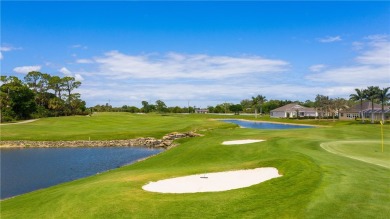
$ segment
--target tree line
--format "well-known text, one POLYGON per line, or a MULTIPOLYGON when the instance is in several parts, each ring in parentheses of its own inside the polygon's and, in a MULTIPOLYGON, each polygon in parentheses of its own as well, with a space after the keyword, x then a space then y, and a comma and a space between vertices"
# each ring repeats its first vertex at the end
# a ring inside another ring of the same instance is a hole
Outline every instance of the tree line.
POLYGON ((159 113, 195 113, 195 106, 183 107, 176 106, 172 107, 168 107, 165 103, 165 102, 161 100, 157 100, 154 104, 147 101, 143 101, 141 102, 142 106, 141 108, 135 107, 137 106, 132 106, 124 105, 120 107, 113 107, 109 104, 107 103, 104 105, 97 105, 93 107, 92 106, 92 111, 97 112, 119 112, 140 113, 154 113, 152 112, 159 113))
POLYGON ((85 101, 81 100, 79 93, 73 91, 81 86, 81 82, 76 81, 74 77, 64 76, 66 77, 53 76, 49 74, 36 71, 31 71, 22 80, 15 76, 1 76, 0 97, 1 95, 1 121, 5 122, 9 121, 43 117, 72 115, 83 114, 88 114, 85 101))
MULTIPOLYGON (((359 102, 361 104, 366 100, 372 101, 372 108, 374 103, 382 103, 382 111, 384 110, 384 106, 390 98, 389 87, 381 89, 377 86, 370 86, 366 89, 355 89, 356 93, 355 94, 351 94, 349 99, 341 98, 330 98, 329 96, 318 94, 315 97, 314 101, 310 100, 303 101, 279 100, 272 99, 268 101, 265 96, 261 95, 253 96, 250 98, 242 100, 238 104, 230 103, 221 103, 214 106, 208 106, 207 109, 209 113, 232 113, 236 114, 245 113, 253 113, 257 117, 265 114, 269 114, 271 110, 278 108, 291 103, 296 103, 303 106, 315 109, 318 113, 318 119, 336 119, 340 110, 346 109, 359 102)), ((195 106, 181 107, 177 106, 173 107, 167 107, 165 103, 161 100, 157 100, 154 104, 145 101, 141 101, 142 107, 138 108, 134 106, 123 105, 122 107, 113 107, 108 104, 104 105, 97 105, 92 109, 95 111, 101 112, 105 111, 139 113, 149 113, 153 112, 164 113, 194 113, 197 108, 195 106)), ((364 118, 361 114, 362 121, 364 122, 364 118)), ((382 120, 384 120, 384 114, 382 114, 382 120)))

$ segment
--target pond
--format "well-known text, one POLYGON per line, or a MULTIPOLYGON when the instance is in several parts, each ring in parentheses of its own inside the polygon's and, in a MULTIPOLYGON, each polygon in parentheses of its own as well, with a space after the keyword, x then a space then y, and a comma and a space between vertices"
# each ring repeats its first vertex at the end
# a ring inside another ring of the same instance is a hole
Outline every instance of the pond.
POLYGON ((313 126, 297 125, 286 124, 276 123, 261 122, 253 121, 240 120, 230 119, 225 119, 227 120, 222 120, 222 121, 239 125, 241 127, 246 128, 265 129, 296 129, 309 128, 313 128, 313 126))
POLYGON ((138 147, 101 147, 97 148, 17 148, 8 148, 0 149, 1 167, 1 188, 0 199, 6 198, 62 183, 89 176, 132 163, 138 160, 161 152, 163 150, 157 149, 150 149, 138 147))

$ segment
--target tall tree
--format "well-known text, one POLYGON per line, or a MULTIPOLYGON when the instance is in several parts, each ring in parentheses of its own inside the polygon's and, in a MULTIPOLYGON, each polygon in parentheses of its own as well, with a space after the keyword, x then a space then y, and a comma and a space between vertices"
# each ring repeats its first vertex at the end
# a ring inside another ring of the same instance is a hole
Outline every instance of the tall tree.
POLYGON ((261 105, 266 101, 266 97, 261 95, 257 95, 256 97, 252 97, 252 106, 254 106, 255 110, 255 118, 257 118, 257 110, 260 106, 260 114, 261 112, 261 105))
POLYGON ((320 118, 324 116, 328 116, 328 114, 330 103, 329 98, 330 97, 318 94, 317 95, 315 99, 314 106, 316 109, 320 118))
POLYGON ((382 121, 383 125, 385 123, 385 119, 384 106, 387 101, 390 100, 390 93, 388 93, 388 92, 390 88, 390 87, 386 87, 388 88, 384 88, 381 90, 379 90, 379 96, 378 94, 379 99, 381 102, 382 117, 382 121))
POLYGON ((240 111, 244 110, 243 109, 242 105, 240 104, 233 104, 229 106, 229 110, 233 112, 234 112, 235 115, 239 115, 240 111))
POLYGON ((366 122, 364 121, 363 108, 363 101, 365 98, 365 93, 363 89, 360 89, 356 88, 355 91, 356 93, 355 94, 351 94, 350 96, 350 100, 355 101, 360 101, 360 116, 362 123, 366 122))
POLYGON ((35 98, 37 105, 41 106, 48 105, 48 97, 47 92, 49 89, 49 85, 50 75, 48 74, 42 73, 38 71, 30 71, 24 78, 24 80, 28 87, 33 90, 35 94, 35 98))
POLYGON ((259 101, 260 111, 260 116, 262 113, 262 105, 263 105, 265 101, 267 101, 265 96, 259 95, 258 97, 259 101))
POLYGON ((78 88, 81 84, 81 82, 80 81, 76 81, 74 77, 71 77, 67 76, 63 78, 62 77, 63 83, 63 88, 68 94, 68 102, 70 102, 71 94, 71 93, 73 90, 78 88))
POLYGON ((157 100, 156 103, 156 108, 159 113, 163 113, 166 112, 167 107, 165 103, 161 100, 157 100))
POLYGON ((377 86, 370 86, 364 91, 366 99, 370 100, 372 109, 371 112, 371 123, 374 123, 374 102, 378 99, 380 91, 379 87, 377 86))
POLYGON ((40 81, 42 77, 42 73, 38 71, 30 71, 24 78, 25 82, 26 82, 28 87, 31 88, 36 94, 40 85, 39 86, 39 81, 40 81))
POLYGON ((334 122, 335 120, 335 115, 336 113, 339 114, 341 109, 342 109, 346 108, 347 104, 347 100, 343 98, 333 98, 335 99, 330 99, 332 115, 333 119, 334 122))
POLYGON ((67 105, 69 108, 70 113, 72 114, 74 113, 74 109, 72 103, 71 105, 72 96, 72 92, 73 90, 78 88, 81 84, 81 82, 80 81, 76 81, 74 77, 71 77, 67 76, 63 78, 62 79, 63 91, 64 89, 67 93, 67 105))
POLYGON ((49 83, 49 89, 52 89, 54 92, 55 96, 58 96, 59 99, 62 99, 61 93, 63 85, 61 84, 63 84, 63 80, 58 76, 52 76, 51 78, 50 76, 49 83))
POLYGON ((240 103, 243 108, 243 111, 246 112, 248 111, 246 110, 250 110, 251 106, 252 105, 251 100, 247 99, 245 99, 240 102, 240 103))
MULTIPOLYGON (((6 80, 7 83, 1 85, 1 93, 5 92, 8 100, 5 107, 9 108, 13 112, 17 119, 26 119, 30 118, 32 113, 36 112, 36 107, 35 96, 34 92, 28 88, 29 87, 16 77, 12 76, 6 80)), ((2 115, 2 121, 3 119, 3 113, 2 115)))
POLYGON ((142 101, 141 103, 143 107, 141 108, 144 113, 148 113, 149 111, 149 103, 146 101, 142 101))

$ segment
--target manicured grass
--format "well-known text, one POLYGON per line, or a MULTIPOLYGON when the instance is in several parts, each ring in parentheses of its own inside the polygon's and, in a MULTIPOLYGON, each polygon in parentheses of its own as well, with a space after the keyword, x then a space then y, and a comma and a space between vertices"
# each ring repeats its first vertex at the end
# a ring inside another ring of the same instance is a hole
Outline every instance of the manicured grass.
MULTIPOLYGON (((390 169, 331 153, 323 149, 319 144, 338 141, 370 142, 380 140, 379 125, 346 125, 340 124, 330 127, 306 129, 276 130, 260 130, 235 128, 231 125, 222 125, 218 122, 208 120, 209 116, 182 116, 193 129, 197 128, 206 136, 179 140, 181 145, 144 161, 94 176, 59 185, 6 200, 1 202, 1 218, 387 218, 390 213, 390 169), (271 166, 277 168, 283 176, 251 187, 221 192, 186 194, 161 194, 144 191, 141 187, 150 181, 199 173, 271 166), (263 139, 267 141, 252 144, 228 146, 221 144, 224 140, 263 139)), ((135 120, 142 120, 145 124, 155 120, 162 125, 168 117, 133 115, 135 120)), ((168 129, 187 129, 184 124, 172 122, 168 129)), ((385 142, 390 142, 390 126, 384 126, 385 142)), ((117 121, 125 120, 127 115, 121 115, 125 117, 117 121)), ((154 128, 156 133, 161 129, 154 128)), ((114 116, 107 113, 107 117, 114 116)))
POLYGON ((53 118, 44 118, 31 123, 1 126, 1 140, 32 140, 34 141, 43 140, 111 140, 130 139, 140 137, 153 137, 160 138, 166 134, 174 131, 183 132, 198 129, 206 129, 215 127, 218 123, 211 123, 203 118, 195 116, 190 116, 175 114, 168 115, 154 114, 140 115, 128 113, 95 113, 92 117, 84 116, 77 116, 53 118))
POLYGON ((324 143, 320 146, 330 152, 351 158, 378 165, 390 168, 390 142, 383 143, 383 153, 382 150, 382 141, 336 141, 334 142, 324 143))

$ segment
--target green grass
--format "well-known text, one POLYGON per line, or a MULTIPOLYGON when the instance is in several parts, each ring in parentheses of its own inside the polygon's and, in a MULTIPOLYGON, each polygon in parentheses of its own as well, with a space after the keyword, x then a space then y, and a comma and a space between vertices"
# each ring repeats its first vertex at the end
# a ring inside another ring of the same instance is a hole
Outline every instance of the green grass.
POLYGON ((215 127, 218 123, 211 123, 203 118, 195 116, 189 116, 176 114, 168 115, 153 114, 141 115, 126 113, 97 113, 90 117, 86 116, 75 116, 55 118, 44 118, 31 123, 0 126, 1 130, 1 140, 31 140, 35 141, 42 140, 49 140, 53 141, 60 140, 113 140, 130 139, 140 137, 153 137, 160 138, 166 134, 174 131, 183 132, 198 129, 206 129, 215 127))
POLYGON ((382 141, 336 141, 334 142, 330 142, 321 144, 321 147, 330 152, 354 159, 374 164, 388 168, 390 168, 390 142, 383 143, 383 153, 382 150, 382 141))
MULTIPOLYGON (((390 169, 369 163, 328 152, 319 145, 323 143, 348 141, 361 142, 358 150, 361 156, 365 156, 364 142, 369 142, 367 147, 371 147, 371 143, 380 140, 380 132, 379 125, 342 124, 338 123, 331 127, 289 130, 266 130, 242 129, 209 120, 209 116, 180 116, 180 121, 171 121, 175 116, 108 114, 101 114, 101 121, 109 122, 113 117, 118 116, 117 123, 121 121, 140 121, 145 127, 139 130, 129 131, 128 137, 156 132, 155 137, 176 129, 186 130, 197 129, 206 136, 179 140, 180 145, 144 161, 120 168, 101 174, 33 192, 10 199, 1 201, 1 218, 387 218, 390 213, 390 169), (283 176, 250 187, 222 192, 186 194, 161 194, 144 191, 141 187, 150 181, 199 173, 271 166, 276 167, 283 176), (227 140, 250 139, 266 139, 267 141, 244 145, 227 146, 220 144, 227 140), (155 122, 159 124, 147 131, 147 125, 155 122)), ((390 140, 390 126, 384 126, 386 146, 390 140)), ((353 152, 352 145, 341 144, 347 154, 353 152)), ((373 152, 366 155, 381 159, 383 154, 373 152)), ((57 117, 56 127, 69 122, 57 117)), ((95 133, 92 125, 89 133, 95 133)), ((68 120, 77 121, 76 117, 68 120)), ((31 135, 26 131, 25 135, 31 135)))

